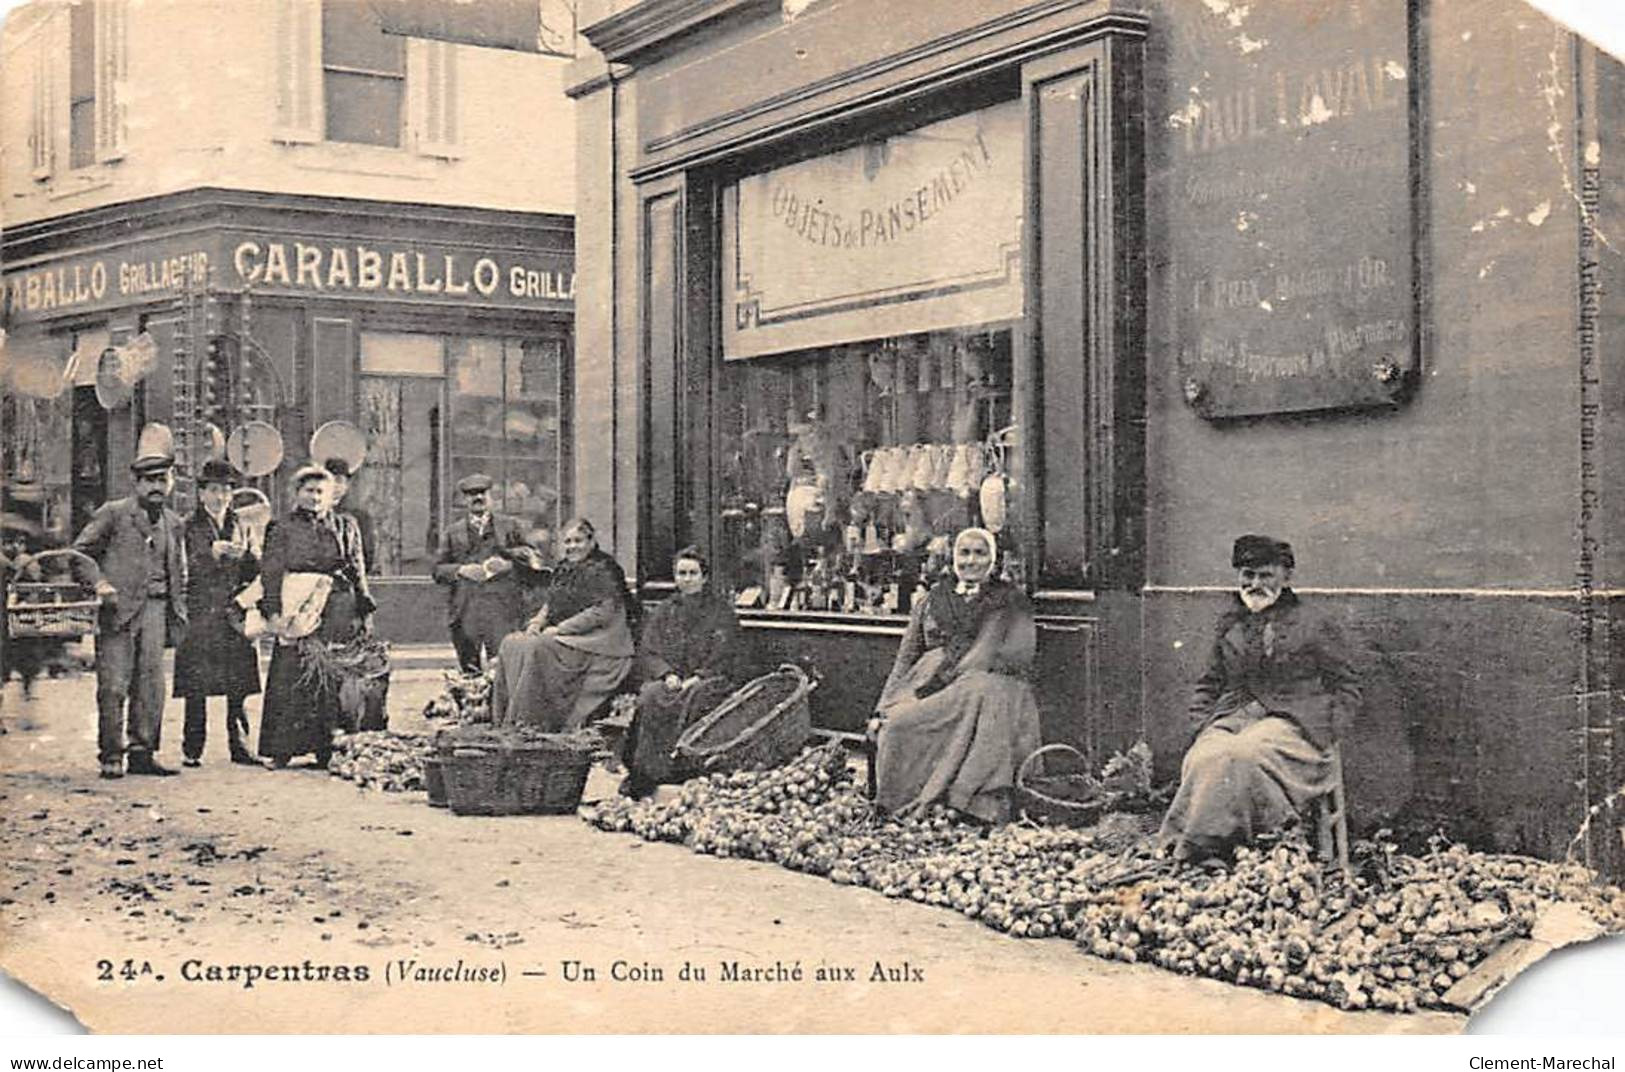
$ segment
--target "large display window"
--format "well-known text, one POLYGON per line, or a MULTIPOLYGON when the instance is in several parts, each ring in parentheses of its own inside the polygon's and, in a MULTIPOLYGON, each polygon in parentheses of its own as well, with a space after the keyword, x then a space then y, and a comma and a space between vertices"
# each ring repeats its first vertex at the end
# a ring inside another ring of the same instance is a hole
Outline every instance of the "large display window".
POLYGON ((878 614, 906 612, 917 592, 950 569, 952 536, 967 525, 982 525, 999 534, 1003 574, 1019 581, 1025 574, 1020 502, 1023 463, 1013 419, 1015 392, 1011 325, 994 323, 865 341, 727 364, 722 370, 718 402, 720 535, 718 567, 745 605, 783 610, 878 614))

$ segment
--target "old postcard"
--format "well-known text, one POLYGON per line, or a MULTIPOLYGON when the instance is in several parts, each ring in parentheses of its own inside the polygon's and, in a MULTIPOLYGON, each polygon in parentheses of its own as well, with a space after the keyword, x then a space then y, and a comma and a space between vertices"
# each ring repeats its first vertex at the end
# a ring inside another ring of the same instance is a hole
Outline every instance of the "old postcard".
POLYGON ((1618 392, 1625 89, 1620 59, 1518 0, 260 0, 36 0, 8 11, 0 41, 0 542, 5 598, 0 702, 0 967, 99 1033, 1450 1033, 1551 950, 1625 931, 1625 558, 1625 397, 1618 392))

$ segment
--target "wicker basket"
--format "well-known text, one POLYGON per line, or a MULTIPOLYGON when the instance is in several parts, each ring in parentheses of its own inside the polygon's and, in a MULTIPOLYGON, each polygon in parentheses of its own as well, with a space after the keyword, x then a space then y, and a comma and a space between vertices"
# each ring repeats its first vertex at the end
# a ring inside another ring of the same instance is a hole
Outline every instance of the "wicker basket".
POLYGON ((1034 776, 1032 772, 1035 762, 1046 754, 1069 754, 1086 763, 1086 757, 1070 745, 1057 743, 1039 747, 1025 759, 1017 770, 1015 781, 1018 810, 1028 819, 1071 826, 1085 826, 1094 824, 1114 805, 1116 795, 1105 792, 1098 781, 1087 774, 1052 776, 1034 776))
POLYGON ((592 751, 578 746, 535 741, 522 743, 479 745, 460 743, 441 759, 447 802, 452 812, 459 815, 555 814, 573 812, 579 805, 592 762, 592 751))
POLYGON ((816 685, 798 666, 784 663, 778 670, 751 681, 681 735, 673 751, 673 758, 701 770, 712 772, 774 768, 797 756, 812 733, 809 696, 816 685))
MULTIPOLYGON (((6 604, 8 634, 12 639, 43 638, 66 640, 95 634, 101 604, 100 599, 72 579, 61 581, 14 581, 8 586, 6 604)), ((47 550, 32 557, 35 562, 58 557, 80 558, 90 561, 87 556, 71 549, 47 550)))

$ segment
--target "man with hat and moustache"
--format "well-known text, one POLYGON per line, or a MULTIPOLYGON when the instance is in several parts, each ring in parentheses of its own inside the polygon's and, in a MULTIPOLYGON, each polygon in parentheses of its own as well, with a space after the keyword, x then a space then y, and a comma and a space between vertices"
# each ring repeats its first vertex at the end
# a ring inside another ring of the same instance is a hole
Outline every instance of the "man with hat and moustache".
POLYGON ((1352 653, 1339 628, 1329 617, 1303 605, 1289 586, 1296 560, 1290 544, 1266 536, 1246 535, 1235 540, 1232 557, 1239 588, 1217 621, 1205 671, 1197 683, 1190 711, 1195 737, 1183 760, 1180 786, 1162 825, 1160 840, 1176 859, 1194 861, 1222 855, 1264 833, 1281 829, 1297 819, 1305 806, 1329 789, 1333 771, 1329 749, 1345 731, 1360 706, 1361 691, 1352 653))
POLYGON ((521 588, 513 572, 513 556, 527 554, 524 535, 517 519, 491 512, 491 477, 472 473, 457 485, 465 500, 466 516, 450 526, 443 538, 433 575, 436 582, 450 586, 448 597, 448 620, 452 642, 464 673, 478 673, 482 668, 482 652, 495 657, 504 637, 522 626, 521 588))
POLYGON ((207 728, 207 697, 223 695, 226 699, 228 741, 232 762, 258 765, 247 743, 248 726, 244 698, 261 692, 258 659, 253 647, 233 623, 234 599, 258 574, 258 562, 229 504, 236 473, 227 462, 214 460, 204 463, 198 481, 198 505, 184 532, 189 584, 187 593, 188 631, 176 651, 173 696, 185 699, 183 750, 185 766, 198 767, 205 748, 207 728))
POLYGON ((162 661, 167 635, 183 631, 187 621, 187 571, 181 518, 166 506, 174 487, 173 459, 168 450, 141 443, 132 466, 134 494, 101 505, 72 545, 94 562, 85 581, 94 585, 103 602, 96 645, 98 744, 102 778, 120 778, 127 772, 133 775, 171 775, 178 773, 157 763, 165 696, 162 661))

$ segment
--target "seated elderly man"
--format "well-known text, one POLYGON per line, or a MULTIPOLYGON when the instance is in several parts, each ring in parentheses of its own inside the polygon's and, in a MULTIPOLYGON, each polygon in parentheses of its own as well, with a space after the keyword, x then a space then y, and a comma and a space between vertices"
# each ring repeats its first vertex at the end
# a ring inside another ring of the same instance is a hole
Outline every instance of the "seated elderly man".
POLYGON ((1328 789, 1333 772, 1328 751, 1359 707, 1360 689, 1348 647, 1334 622, 1304 606, 1289 586, 1296 560, 1289 543, 1250 534, 1235 540, 1231 564, 1238 570, 1239 592, 1218 619, 1205 671, 1197 684, 1190 711, 1197 734, 1183 761, 1180 787, 1163 823, 1160 839, 1176 858, 1193 861, 1226 853, 1260 834, 1286 827, 1309 803, 1328 789))

